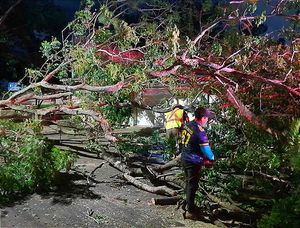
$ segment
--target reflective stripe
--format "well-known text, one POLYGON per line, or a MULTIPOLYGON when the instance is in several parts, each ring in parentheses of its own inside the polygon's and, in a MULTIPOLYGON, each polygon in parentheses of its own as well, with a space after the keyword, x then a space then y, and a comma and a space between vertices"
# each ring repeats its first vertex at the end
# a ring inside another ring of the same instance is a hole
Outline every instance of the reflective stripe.
POLYGON ((209 146, 209 143, 202 143, 204 144, 200 144, 200 146, 209 146))

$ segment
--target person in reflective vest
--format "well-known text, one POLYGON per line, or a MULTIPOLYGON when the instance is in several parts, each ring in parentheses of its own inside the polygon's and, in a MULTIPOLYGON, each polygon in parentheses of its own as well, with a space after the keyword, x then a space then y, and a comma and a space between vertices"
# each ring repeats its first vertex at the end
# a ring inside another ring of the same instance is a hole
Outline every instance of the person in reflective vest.
POLYGON ((175 105, 170 112, 166 113, 165 118, 166 116, 166 136, 169 146, 176 151, 172 152, 177 155, 181 152, 181 145, 180 141, 181 135, 181 130, 184 124, 189 121, 189 118, 182 105, 175 105))
POLYGON ((185 190, 187 211, 185 214, 185 219, 196 219, 199 215, 199 211, 194 202, 197 189, 200 177, 200 171, 203 166, 210 168, 214 165, 215 157, 210 147, 208 137, 203 127, 205 126, 209 119, 214 117, 216 115, 207 109, 202 107, 200 107, 195 110, 195 120, 188 123, 183 127, 182 132, 182 147, 181 160, 185 175, 186 179, 186 183, 185 190))

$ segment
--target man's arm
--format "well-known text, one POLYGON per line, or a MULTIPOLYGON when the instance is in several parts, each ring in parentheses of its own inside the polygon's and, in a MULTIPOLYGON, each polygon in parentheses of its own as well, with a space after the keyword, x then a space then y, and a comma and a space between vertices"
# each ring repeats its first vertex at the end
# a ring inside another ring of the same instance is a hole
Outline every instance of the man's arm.
POLYGON ((209 160, 214 161, 215 159, 214 155, 211 149, 209 144, 209 140, 207 135, 203 128, 201 127, 199 127, 200 132, 199 135, 199 143, 200 149, 202 153, 204 158, 209 160))
POLYGON ((204 144, 200 145, 200 148, 204 156, 205 157, 210 160, 212 161, 216 160, 215 159, 214 155, 208 143, 206 144, 204 144))

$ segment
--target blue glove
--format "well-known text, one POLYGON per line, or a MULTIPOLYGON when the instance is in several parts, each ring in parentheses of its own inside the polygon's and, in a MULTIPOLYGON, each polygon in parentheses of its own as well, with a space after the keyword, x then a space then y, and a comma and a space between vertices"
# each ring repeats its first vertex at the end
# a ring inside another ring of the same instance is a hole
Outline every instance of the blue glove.
POLYGON ((214 155, 209 145, 205 145, 207 146, 202 146, 200 147, 203 154, 206 158, 212 161, 215 160, 214 155))

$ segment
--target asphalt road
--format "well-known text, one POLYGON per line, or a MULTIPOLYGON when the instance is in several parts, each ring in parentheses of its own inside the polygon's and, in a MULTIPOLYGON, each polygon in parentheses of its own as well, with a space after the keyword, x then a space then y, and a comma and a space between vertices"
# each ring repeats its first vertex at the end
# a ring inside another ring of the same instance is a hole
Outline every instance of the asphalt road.
POLYGON ((71 171, 70 173, 61 175, 60 183, 53 190, 47 193, 30 195, 13 204, 8 207, 1 208, 0 227, 37 227, 39 228, 48 227, 149 227, 216 227, 217 226, 199 221, 195 221, 183 220, 182 211, 176 210, 176 206, 159 206, 151 205, 151 198, 159 196, 138 189, 120 178, 120 172, 107 164, 96 170, 94 178, 99 183, 88 185, 87 177, 79 174, 84 173, 87 175, 99 165, 102 161, 98 159, 88 158, 81 157, 74 166, 78 172, 71 171))

